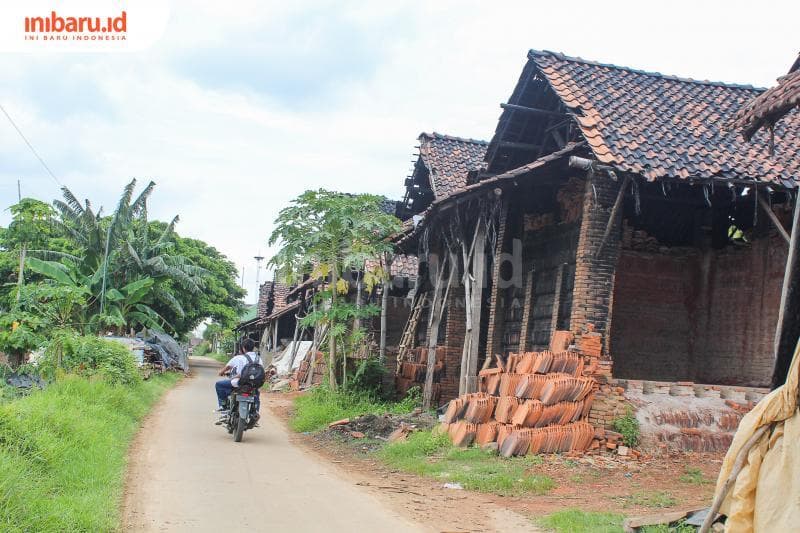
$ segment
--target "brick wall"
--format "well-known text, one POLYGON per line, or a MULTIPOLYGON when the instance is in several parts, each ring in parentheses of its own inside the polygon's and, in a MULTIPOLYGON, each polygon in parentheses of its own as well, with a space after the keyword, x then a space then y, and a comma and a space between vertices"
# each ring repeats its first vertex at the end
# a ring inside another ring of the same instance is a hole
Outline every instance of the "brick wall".
POLYGON ((604 175, 595 175, 591 179, 587 179, 584 194, 582 216, 579 234, 569 328, 578 335, 585 330, 588 324, 593 324, 596 331, 605 337, 608 328, 615 270, 620 246, 619 220, 600 251, 600 246, 609 218, 611 210, 621 185, 604 175))
POLYGON ((767 386, 770 382, 774 363, 773 346, 781 290, 788 247, 778 235, 772 235, 754 240, 750 246, 742 248, 731 246, 724 249, 707 252, 711 255, 707 270, 702 270, 700 279, 697 327, 694 344, 696 367, 695 381, 699 382, 759 386, 767 386))
POLYGON ((610 352, 614 362, 614 376, 621 378, 657 379, 665 381, 676 380, 690 380, 690 346, 693 328, 690 310, 696 289, 694 281, 698 254, 667 255, 624 250, 619 257, 615 283, 613 321, 610 343, 610 352))
POLYGON ((769 384, 773 363, 773 341, 787 245, 775 234, 758 237, 747 247, 728 246, 722 249, 698 248, 681 252, 659 253, 623 250, 618 264, 614 296, 613 326, 610 338, 615 377, 627 378, 756 386, 769 384))
POLYGON ((441 381, 441 390, 440 405, 458 396, 461 361, 466 327, 466 318, 463 286, 451 287, 444 319, 444 337, 440 337, 440 345, 445 347, 445 365, 444 374, 441 381))

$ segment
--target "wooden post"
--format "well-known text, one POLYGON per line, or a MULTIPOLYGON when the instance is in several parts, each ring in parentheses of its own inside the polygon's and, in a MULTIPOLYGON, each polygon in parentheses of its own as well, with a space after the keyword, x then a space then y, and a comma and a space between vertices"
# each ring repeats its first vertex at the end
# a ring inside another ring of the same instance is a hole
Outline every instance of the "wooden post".
POLYGON ((778 231, 788 244, 791 244, 791 239, 788 233, 767 202, 760 193, 756 189, 755 193, 757 196, 758 202, 759 204, 772 222, 778 231))
POLYGON ((459 395, 466 393, 466 378, 469 361, 469 356, 471 349, 473 322, 472 318, 471 297, 474 280, 470 273, 472 258, 478 234, 478 228, 482 222, 480 216, 475 228, 469 250, 466 246, 466 239, 461 240, 464 272, 462 280, 464 285, 465 297, 465 336, 462 351, 459 382, 459 395))
POLYGON ((423 410, 431 409, 433 390, 433 380, 436 361, 436 349, 438 342, 438 332, 444 306, 443 300, 446 301, 455 271, 452 264, 453 252, 449 252, 449 256, 451 264, 449 267, 449 274, 444 297, 442 299, 442 284, 447 258, 443 258, 437 268, 437 277, 434 288, 434 295, 429 309, 428 324, 428 331, 426 377, 423 392, 423 410))
POLYGON ((386 276, 383 282, 381 302, 380 328, 379 357, 381 364, 385 363, 386 356, 387 326, 388 302, 392 278, 391 273, 391 257, 389 253, 385 254, 386 276))
POLYGON ((558 265, 554 289, 553 306, 551 315, 550 334, 551 341, 555 332, 558 328, 558 322, 561 300, 563 290, 565 263, 558 265))
POLYGON ((466 369, 464 385, 465 392, 475 392, 477 388, 477 367, 478 361, 481 323, 482 295, 484 284, 486 261, 485 253, 486 235, 486 227, 485 220, 481 220, 476 229, 477 235, 472 259, 474 284, 471 296, 470 308, 472 323, 472 328, 469 333, 470 339, 469 351, 467 359, 467 368, 462 370, 462 375, 466 369))
POLYGON ((504 248, 505 242, 509 204, 508 199, 503 199, 501 206, 498 221, 494 254, 494 261, 489 280, 491 287, 489 318, 487 336, 486 359, 490 360, 493 354, 500 352, 502 345, 502 337, 501 332, 504 328, 504 314, 501 308, 501 296, 500 287, 501 263, 500 258, 504 248))
POLYGON ((791 236, 785 270, 775 337, 775 365, 772 380, 772 389, 784 384, 793 353, 793 349, 800 335, 800 282, 800 264, 798 260, 800 232, 800 196, 796 201, 794 211, 791 236))
POLYGON ((535 270, 531 269, 528 273, 527 277, 523 302, 523 313, 520 328, 520 338, 518 351, 521 353, 526 352, 528 345, 527 341, 529 336, 531 319, 533 315, 533 311, 535 284, 534 280, 535 274, 535 270))

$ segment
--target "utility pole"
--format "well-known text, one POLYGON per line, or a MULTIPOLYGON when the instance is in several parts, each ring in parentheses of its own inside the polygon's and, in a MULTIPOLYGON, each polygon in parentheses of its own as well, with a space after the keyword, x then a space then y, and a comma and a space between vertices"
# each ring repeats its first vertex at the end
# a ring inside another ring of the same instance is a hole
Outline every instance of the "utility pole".
POLYGON ((21 202, 21 190, 20 179, 17 180, 18 196, 18 201, 21 202))
POLYGON ((261 256, 259 251, 259 255, 253 257, 256 261, 257 265, 256 270, 256 281, 255 302, 257 306, 260 294, 259 276, 260 276, 261 263, 264 259, 264 256, 261 256))

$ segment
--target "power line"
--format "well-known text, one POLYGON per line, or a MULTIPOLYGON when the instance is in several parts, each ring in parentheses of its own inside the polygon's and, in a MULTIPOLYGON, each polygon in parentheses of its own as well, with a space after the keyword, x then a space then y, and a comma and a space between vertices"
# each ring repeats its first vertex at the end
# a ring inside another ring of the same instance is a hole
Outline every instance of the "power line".
POLYGON ((64 187, 45 162, 25 136, 23 133, 13 120, 1 103, 0 105, 0 109, 23 140, 51 177, 59 187, 64 187))

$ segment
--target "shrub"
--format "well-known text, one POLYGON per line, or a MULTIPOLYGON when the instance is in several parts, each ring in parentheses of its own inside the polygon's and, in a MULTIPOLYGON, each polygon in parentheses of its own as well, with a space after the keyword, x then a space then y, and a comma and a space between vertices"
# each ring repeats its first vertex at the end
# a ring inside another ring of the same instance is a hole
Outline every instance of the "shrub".
POLYGON ((137 383, 141 380, 136 359, 129 348, 120 343, 94 336, 81 336, 66 331, 55 335, 48 344, 44 355, 39 363, 42 374, 54 378, 57 369, 87 377, 98 376, 112 384, 125 384, 129 385, 137 383))
POLYGON ((348 383, 348 388, 356 392, 376 396, 380 395, 383 377, 386 372, 386 367, 376 358, 370 357, 360 361, 356 369, 348 383))
POLYGON ((623 435, 623 443, 629 447, 634 447, 638 445, 640 436, 640 430, 639 423, 630 407, 628 407, 625 415, 614 420, 612 424, 614 430, 623 435))
POLYGON ((324 385, 294 399, 295 413, 290 423, 293 430, 300 432, 312 431, 324 428, 327 424, 338 419, 351 418, 366 414, 384 414, 388 413, 399 414, 410 413, 418 404, 418 397, 412 396, 400 402, 394 403, 381 401, 372 395, 350 390, 341 390, 333 391, 324 385))

